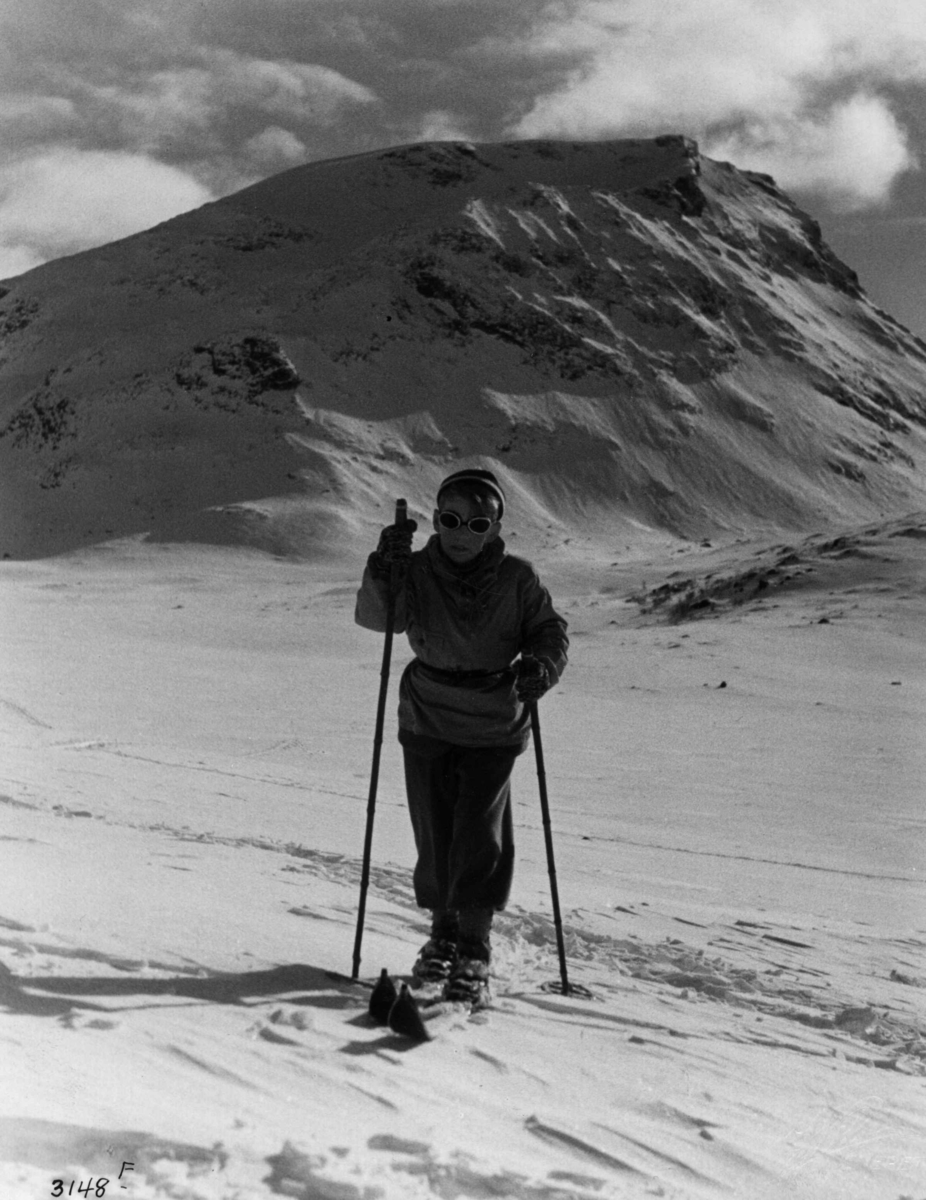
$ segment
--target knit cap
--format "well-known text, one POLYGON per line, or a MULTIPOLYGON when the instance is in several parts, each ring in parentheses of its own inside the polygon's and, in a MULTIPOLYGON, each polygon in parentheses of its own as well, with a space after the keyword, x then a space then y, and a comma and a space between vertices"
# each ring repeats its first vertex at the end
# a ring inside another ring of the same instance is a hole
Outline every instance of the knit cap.
POLYGON ((452 489, 455 485, 468 482, 481 484, 495 495, 499 502, 499 520, 503 517, 506 501, 504 492, 495 475, 490 471, 478 468, 471 468, 458 471, 450 475, 443 480, 438 490, 438 498, 444 491, 452 489))

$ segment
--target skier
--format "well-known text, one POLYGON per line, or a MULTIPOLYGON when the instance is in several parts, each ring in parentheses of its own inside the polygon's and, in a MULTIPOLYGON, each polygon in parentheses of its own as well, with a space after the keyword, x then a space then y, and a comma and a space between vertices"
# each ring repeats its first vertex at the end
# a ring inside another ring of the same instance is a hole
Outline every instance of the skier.
POLYGON ((530 734, 529 702, 539 699, 559 678, 567 662, 567 626, 529 562, 507 553, 500 535, 506 500, 493 472, 467 468, 448 476, 440 485, 433 517, 434 534, 422 550, 411 551, 415 522, 385 527, 367 563, 357 598, 355 619, 365 629, 384 631, 391 570, 397 564, 399 580, 395 597, 395 631, 406 633, 415 656, 402 675, 399 693, 399 740, 403 748, 407 797, 418 857, 413 877, 417 904, 431 912, 431 933, 412 969, 417 982, 442 983, 444 997, 480 1007, 488 1002, 493 912, 504 909, 512 882, 514 858, 510 779, 516 757, 526 749, 530 734))

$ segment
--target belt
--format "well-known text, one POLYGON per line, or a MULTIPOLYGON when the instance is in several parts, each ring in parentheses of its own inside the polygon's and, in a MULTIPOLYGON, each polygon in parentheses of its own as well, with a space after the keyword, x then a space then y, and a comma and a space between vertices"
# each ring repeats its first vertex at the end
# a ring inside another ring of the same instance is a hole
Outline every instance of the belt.
POLYGON ((460 683, 499 676, 509 669, 507 667, 496 670, 450 670, 434 667, 424 662, 420 659, 415 659, 415 666, 427 676, 439 682, 460 683))

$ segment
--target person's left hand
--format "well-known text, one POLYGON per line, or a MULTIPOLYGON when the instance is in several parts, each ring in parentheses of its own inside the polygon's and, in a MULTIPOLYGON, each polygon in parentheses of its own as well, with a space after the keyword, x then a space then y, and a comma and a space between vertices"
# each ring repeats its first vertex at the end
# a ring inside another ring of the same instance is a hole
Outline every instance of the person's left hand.
POLYGON ((518 699, 526 703, 534 702, 540 699, 550 687, 552 683, 548 669, 542 661, 530 655, 523 655, 516 665, 515 691, 518 699))

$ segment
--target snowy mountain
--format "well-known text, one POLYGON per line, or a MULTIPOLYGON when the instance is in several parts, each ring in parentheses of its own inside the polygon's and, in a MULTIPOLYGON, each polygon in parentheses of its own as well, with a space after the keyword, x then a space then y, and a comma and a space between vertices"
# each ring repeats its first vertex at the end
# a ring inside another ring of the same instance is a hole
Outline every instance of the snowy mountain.
POLYGON ((420 144, 299 167, 129 239, 44 266, 4 284, 0 301, 0 554, 29 558, 145 531, 158 539, 255 543, 279 551, 318 555, 366 540, 403 493, 419 516, 429 511, 432 485, 460 459, 493 467, 512 491, 514 525, 552 543, 568 536, 609 537, 645 526, 696 539, 718 531, 810 530, 922 508, 926 494, 926 345, 869 301, 854 275, 823 243, 818 226, 766 177, 701 158, 691 140, 673 137, 604 143, 420 144))

